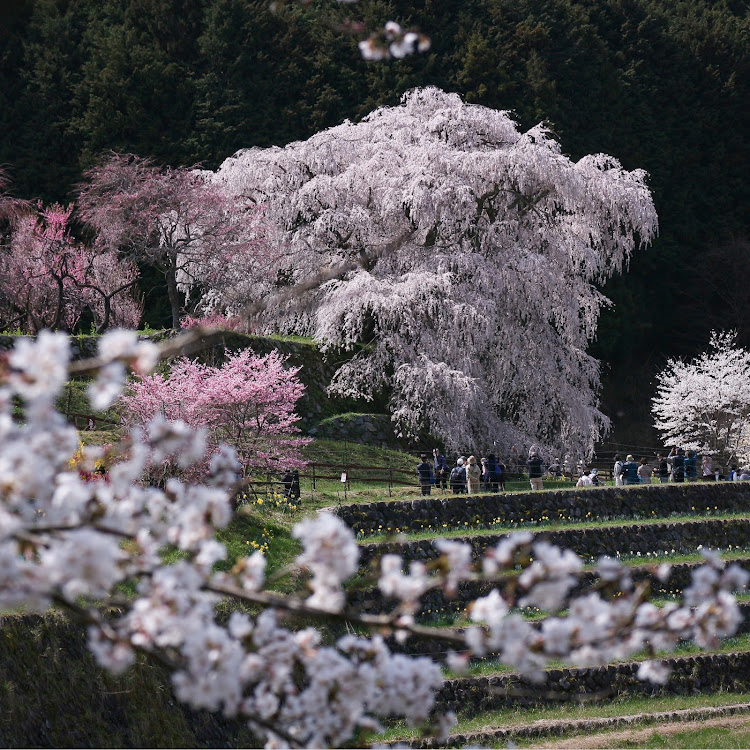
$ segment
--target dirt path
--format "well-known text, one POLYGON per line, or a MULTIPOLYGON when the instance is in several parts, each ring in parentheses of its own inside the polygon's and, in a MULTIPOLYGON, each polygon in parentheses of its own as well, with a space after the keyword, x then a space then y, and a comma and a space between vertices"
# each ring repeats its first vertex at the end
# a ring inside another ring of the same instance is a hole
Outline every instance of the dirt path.
POLYGON ((696 721, 674 722, 651 725, 643 728, 612 731, 604 731, 593 735, 589 733, 560 739, 549 738, 547 742, 530 746, 534 748, 554 748, 558 750, 574 749, 578 748, 587 750, 598 748, 620 747, 624 743, 643 743, 653 734, 657 732, 661 735, 669 735, 687 731, 697 730, 709 727, 724 728, 750 727, 750 716, 746 715, 718 717, 696 721))

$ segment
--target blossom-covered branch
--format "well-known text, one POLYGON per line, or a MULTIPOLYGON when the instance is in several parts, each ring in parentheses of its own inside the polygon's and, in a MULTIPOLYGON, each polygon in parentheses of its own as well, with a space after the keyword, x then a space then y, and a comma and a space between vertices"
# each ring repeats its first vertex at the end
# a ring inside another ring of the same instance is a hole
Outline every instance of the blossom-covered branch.
MULTIPOLYGON (((646 588, 633 586, 627 568, 608 558, 598 562, 601 589, 570 599, 582 565, 576 556, 524 533, 511 535, 473 561, 471 546, 450 540, 436 541, 441 556, 432 566, 414 562, 406 572, 399 556, 383 557, 377 582, 384 595, 399 602, 393 612, 377 615, 358 613, 347 604, 346 582, 358 572, 360 550, 352 533, 335 515, 324 513, 296 524, 293 533, 302 546, 294 564, 305 573, 307 593, 290 595, 268 590, 263 554, 238 559, 228 572, 215 569, 229 554, 214 534, 232 519, 231 494, 240 464, 234 449, 218 447, 199 483, 171 477, 159 488, 142 481, 150 468, 170 457, 183 469, 204 461, 206 441, 185 423, 158 418, 131 431, 113 451, 108 481, 87 481, 68 465, 79 446, 76 432, 54 408, 54 401, 69 375, 70 346, 66 336, 42 331, 36 341, 20 339, 0 371, 0 609, 39 612, 60 606, 87 626, 89 648, 103 667, 117 673, 128 669, 139 653, 153 657, 170 670, 175 696, 188 705, 242 719, 272 747, 347 745, 359 733, 379 729, 382 717, 403 717, 413 726, 434 720, 444 732, 450 725, 449 717, 432 717, 436 692, 443 680, 439 667, 429 659, 390 652, 382 631, 404 638, 434 635, 456 650, 449 664, 459 668, 473 656, 494 653, 523 673, 540 678, 548 660, 564 658, 579 664, 594 664, 627 656, 644 647, 671 651, 682 638, 708 647, 735 630, 741 617, 732 592, 746 585, 747 573, 707 552, 707 565, 696 569, 682 605, 671 603, 660 609, 646 601, 646 588), (422 594, 437 586, 451 596, 461 582, 479 577, 497 581, 497 587, 471 605, 470 616, 477 624, 462 631, 420 625, 413 620, 422 594), (371 637, 347 635, 327 646, 316 628, 292 629, 282 618, 290 612, 319 620, 346 620, 377 633, 371 637), (227 620, 217 617, 216 606, 226 596, 253 604, 254 615, 235 609, 227 620), (516 608, 534 605, 551 613, 540 625, 525 621, 516 608), (133 582, 135 594, 124 601, 120 589, 123 583, 133 582), (24 403, 24 420, 13 419, 13 403, 24 403), (518 567, 513 586, 502 586, 502 578, 518 567), (177 562, 165 562, 164 550, 179 550, 177 562), (101 615, 112 601, 122 605, 118 612, 101 615)), ((147 374, 159 357, 159 347, 119 330, 102 336, 93 398, 106 406, 119 396, 126 362, 147 374)), ((666 680, 665 669, 650 661, 640 670, 643 677, 666 680)), ((84 469, 100 456, 100 448, 86 448, 81 462, 84 469)))

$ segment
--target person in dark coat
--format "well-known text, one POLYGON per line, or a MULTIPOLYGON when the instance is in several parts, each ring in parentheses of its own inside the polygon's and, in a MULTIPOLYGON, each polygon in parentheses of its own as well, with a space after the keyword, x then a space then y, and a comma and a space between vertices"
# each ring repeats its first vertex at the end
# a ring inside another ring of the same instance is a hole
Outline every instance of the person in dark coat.
POLYGON ((538 452, 535 448, 532 448, 527 459, 526 464, 528 471, 532 491, 533 490, 542 490, 543 488, 544 463, 538 452))
POLYGON ((622 469, 623 485, 632 485, 639 484, 640 480, 638 474, 638 465, 632 455, 628 455, 625 462, 623 464, 622 469))
POLYGON ((449 481, 450 487, 454 494, 467 493, 467 481, 463 458, 459 458, 455 467, 452 468, 449 481))
POLYGON ((428 462, 428 458, 426 454, 421 454, 421 461, 417 466, 416 471, 422 495, 431 495, 431 488, 434 481, 433 469, 432 465, 428 462))
POLYGON ((447 461, 442 453, 436 447, 433 451, 433 458, 435 482, 436 487, 446 490, 448 485, 448 478, 450 471, 447 461))

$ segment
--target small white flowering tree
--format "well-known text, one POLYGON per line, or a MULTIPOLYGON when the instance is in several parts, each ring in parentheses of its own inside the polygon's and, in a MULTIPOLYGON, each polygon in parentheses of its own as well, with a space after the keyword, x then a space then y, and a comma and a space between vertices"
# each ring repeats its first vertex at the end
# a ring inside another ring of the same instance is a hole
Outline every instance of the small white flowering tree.
MULTIPOLYGON (((614 559, 602 558, 597 566, 602 585, 575 600, 569 596, 582 571, 582 560, 525 532, 510 535, 474 562, 470 544, 439 540, 441 559, 433 569, 413 561, 407 573, 399 555, 383 556, 378 584, 383 594, 399 604, 386 614, 364 614, 348 606, 344 582, 357 572, 359 552, 355 537, 335 515, 325 513, 297 524, 293 533, 303 546, 295 565, 308 576, 307 591, 296 595, 267 590, 263 554, 239 559, 228 573, 214 568, 228 553, 214 533, 231 520, 231 499, 239 463, 231 448, 218 449, 202 482, 194 484, 171 478, 162 490, 141 482, 146 469, 172 455, 183 468, 202 461, 206 441, 185 424, 158 417, 123 439, 106 481, 86 481, 68 466, 78 447, 77 433, 54 408, 55 399, 71 373, 98 372, 90 394, 101 409, 119 397, 127 365, 145 375, 160 356, 175 355, 201 339, 210 344, 222 334, 199 327, 160 348, 138 340, 134 332, 115 331, 102 337, 98 359, 71 363, 68 337, 43 331, 36 341, 21 340, 0 366, 0 611, 43 612, 54 606, 88 627, 88 644, 101 666, 122 673, 140 653, 169 668, 176 697, 191 706, 244 720, 273 747, 326 747, 360 742, 382 717, 401 716, 413 725, 427 724, 442 677, 438 666, 427 658, 390 653, 382 635, 389 632, 408 638, 439 638, 456 651, 448 663, 457 669, 473 655, 494 654, 523 673, 538 676, 548 660, 565 658, 577 664, 601 664, 642 650, 671 650, 684 638, 709 647, 736 630, 743 617, 731 592, 746 585, 748 574, 707 552, 707 565, 696 569, 682 606, 672 601, 659 609, 647 601, 647 585, 634 585, 627 568, 614 559), (450 595, 466 580, 489 580, 496 586, 469 609, 476 625, 461 631, 419 625, 413 618, 423 594, 438 587, 450 595), (286 613, 302 614, 309 621, 351 623, 378 633, 371 638, 347 635, 326 646, 316 628, 294 631, 283 622, 286 613), (223 598, 252 604, 256 615, 234 611, 227 621, 217 616, 216 607, 223 598), (551 612, 541 623, 526 621, 514 607, 535 606, 551 612), (162 554, 169 549, 181 551, 178 562, 166 564, 162 554), (13 408, 19 399, 25 406, 23 420, 14 419, 13 408), (133 597, 123 597, 120 586, 129 581, 135 585, 133 597)), ((664 682, 669 670, 649 660, 639 669, 639 677, 664 682)), ((92 465, 100 452, 87 447, 81 469, 92 465)), ((451 718, 431 717, 445 732, 451 718)))
POLYGON ((594 285, 621 270, 635 248, 653 238, 658 222, 643 170, 625 171, 614 158, 598 154, 572 162, 542 125, 521 133, 507 113, 465 103, 456 95, 429 88, 407 92, 400 106, 379 108, 357 125, 349 122, 283 148, 244 150, 224 162, 213 179, 232 195, 265 205, 267 216, 287 233, 289 254, 279 276, 300 284, 329 268, 343 268, 342 274, 302 296, 309 306, 287 304, 266 309, 267 326, 314 336, 326 345, 366 345, 361 353, 339 370, 332 387, 340 394, 368 398, 379 389, 391 389, 393 418, 404 433, 415 435, 424 427, 456 446, 496 441, 501 451, 523 442, 587 455, 609 422, 598 408, 599 363, 585 351, 595 334, 600 308, 608 302, 594 285))
POLYGON ((653 401, 652 412, 655 418, 654 426, 660 432, 665 443, 719 456, 726 460, 750 461, 750 351, 736 345, 736 334, 731 332, 712 332, 710 340, 710 349, 688 363, 674 358, 657 377, 657 394, 653 401))

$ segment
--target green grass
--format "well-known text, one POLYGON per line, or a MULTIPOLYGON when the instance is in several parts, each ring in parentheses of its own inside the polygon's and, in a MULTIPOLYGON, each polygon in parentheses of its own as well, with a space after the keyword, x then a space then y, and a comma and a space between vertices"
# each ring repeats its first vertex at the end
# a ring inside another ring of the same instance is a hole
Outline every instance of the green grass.
POLYGON ((315 340, 311 337, 307 337, 295 335, 269 334, 263 337, 275 341, 290 342, 312 346, 313 347, 317 347, 315 340))
POLYGON ((402 451, 357 443, 325 439, 315 440, 303 449, 304 457, 311 462, 301 478, 302 501, 305 507, 313 509, 347 503, 374 502, 418 497, 420 492, 416 484, 416 466, 419 461, 415 455, 402 451), (389 489, 389 468, 393 470, 393 481, 414 481, 414 486, 401 486, 395 484, 389 489), (345 488, 339 477, 345 470, 349 480, 345 488), (314 468, 316 476, 314 487, 311 476, 314 468), (374 467, 369 469, 360 469, 351 467, 374 467), (320 480, 321 475, 329 478, 320 480), (399 471, 408 472, 402 475, 399 471))
POLYGON ((746 748, 750 747, 750 717, 745 725, 728 727, 706 727, 699 729, 692 729, 679 732, 662 734, 658 729, 654 729, 650 736, 645 740, 624 740, 620 738, 607 743, 607 733, 600 734, 603 743, 597 746, 601 748, 641 748, 706 749, 714 748, 723 749, 746 748))
MULTIPOLYGON (((616 698, 600 703, 568 703, 560 707, 548 707, 526 708, 516 706, 491 712, 483 713, 470 717, 460 717, 452 733, 464 733, 477 732, 491 728, 524 725, 537 721, 548 720, 552 721, 599 718, 604 718, 645 713, 657 713, 692 708, 716 706, 750 702, 750 693, 717 693, 710 695, 659 697, 616 698)), ((402 722, 397 722, 385 732, 377 737, 379 741, 390 742, 417 736, 418 732, 409 728, 402 722)), ((539 740, 526 740, 526 744, 535 743, 539 740)), ((515 744, 521 744, 521 739, 515 740, 515 744)))

